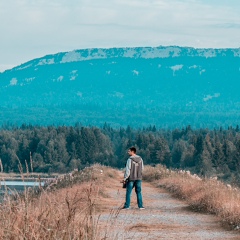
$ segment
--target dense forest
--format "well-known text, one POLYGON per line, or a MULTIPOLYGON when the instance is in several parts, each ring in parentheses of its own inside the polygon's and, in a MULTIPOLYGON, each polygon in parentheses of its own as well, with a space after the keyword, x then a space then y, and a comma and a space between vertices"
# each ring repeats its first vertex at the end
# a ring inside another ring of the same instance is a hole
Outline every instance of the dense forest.
POLYGON ((240 133, 239 126, 211 130, 207 129, 193 129, 189 126, 185 128, 169 130, 158 129, 154 126, 150 126, 146 128, 136 129, 130 127, 117 129, 105 124, 102 128, 92 127, 85 127, 77 124, 74 126, 53 126, 45 127, 26 125, 22 125, 21 127, 3 126, 0 131, 0 148, 1 170, 5 172, 19 172, 19 162, 24 167, 24 171, 31 168, 35 172, 45 172, 49 173, 56 172, 64 173, 76 168, 80 169, 97 162, 102 164, 120 168, 125 166, 127 155, 127 149, 131 146, 136 146, 138 150, 138 154, 144 159, 144 163, 154 165, 160 163, 170 168, 187 169, 202 176, 217 176, 221 179, 238 184, 240 183, 240 133))

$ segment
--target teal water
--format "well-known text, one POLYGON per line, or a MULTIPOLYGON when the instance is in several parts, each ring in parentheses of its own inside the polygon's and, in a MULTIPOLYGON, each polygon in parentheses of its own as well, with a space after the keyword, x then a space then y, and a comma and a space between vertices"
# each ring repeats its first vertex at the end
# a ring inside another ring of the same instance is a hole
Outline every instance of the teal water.
MULTIPOLYGON (((39 187, 39 182, 37 181, 12 181, 6 180, 8 181, 0 181, 0 194, 4 194, 6 190, 7 189, 19 191, 23 191, 25 187, 39 187)), ((41 186, 45 185, 44 184, 44 182, 41 182, 41 186)))
MULTIPOLYGON (((39 182, 35 181, 10 181, 6 180, 8 181, 0 181, 0 185, 1 187, 6 186, 28 186, 30 187, 39 186, 39 182)), ((44 184, 44 182, 41 182, 41 186, 45 185, 44 184)))

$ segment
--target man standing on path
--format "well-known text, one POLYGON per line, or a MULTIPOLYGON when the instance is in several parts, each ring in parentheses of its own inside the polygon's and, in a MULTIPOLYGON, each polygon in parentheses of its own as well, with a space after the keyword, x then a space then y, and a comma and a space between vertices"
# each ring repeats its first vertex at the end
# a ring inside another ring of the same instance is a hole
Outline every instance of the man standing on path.
POLYGON ((137 197, 137 201, 139 209, 144 209, 143 205, 141 189, 142 179, 142 172, 144 167, 142 158, 140 156, 136 155, 136 147, 132 147, 127 150, 130 157, 129 157, 127 161, 125 173, 123 182, 126 182, 126 201, 124 205, 123 209, 128 209, 130 208, 131 198, 132 189, 135 188, 135 190, 137 197))

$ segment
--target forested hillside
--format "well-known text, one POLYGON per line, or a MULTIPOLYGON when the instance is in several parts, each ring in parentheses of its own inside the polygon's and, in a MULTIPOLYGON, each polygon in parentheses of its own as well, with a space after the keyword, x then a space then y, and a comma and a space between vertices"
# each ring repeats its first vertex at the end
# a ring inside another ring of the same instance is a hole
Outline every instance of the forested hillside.
POLYGON ((3 127, 0 132, 0 156, 4 172, 18 172, 18 166, 20 162, 26 170, 26 162, 30 170, 31 163, 35 172, 67 172, 75 168, 82 168, 96 162, 115 167, 124 167, 127 157, 127 148, 133 145, 137 146, 139 155, 143 157, 145 164, 163 164, 170 168, 174 168, 189 169, 194 172, 204 176, 217 176, 222 179, 240 183, 240 134, 239 127, 230 127, 227 129, 218 129, 212 130, 204 129, 194 130, 189 126, 183 129, 166 130, 158 129, 155 126, 141 129, 123 128, 115 129, 106 124, 102 128, 90 127, 85 127, 78 125, 71 127, 64 126, 58 127, 51 126, 47 127, 42 127, 23 125, 20 127, 3 127))
POLYGON ((115 127, 126 126, 144 127, 154 124, 162 128, 172 128, 190 125, 195 128, 212 128, 220 126, 237 125, 240 119, 240 102, 239 98, 240 78, 240 49, 197 49, 186 47, 170 47, 140 48, 88 49, 50 55, 38 59, 34 59, 10 70, 0 73, 0 120, 0 124, 13 123, 19 126, 23 123, 29 123, 35 125, 66 125, 70 126, 80 121, 83 125, 101 126, 106 122, 115 127))

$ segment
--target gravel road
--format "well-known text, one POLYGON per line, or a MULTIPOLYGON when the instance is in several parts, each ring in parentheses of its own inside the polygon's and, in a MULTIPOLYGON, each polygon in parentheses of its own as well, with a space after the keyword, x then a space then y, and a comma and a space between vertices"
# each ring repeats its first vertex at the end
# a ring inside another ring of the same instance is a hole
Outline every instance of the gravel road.
POLYGON ((117 211, 123 205, 125 196, 125 189, 122 189, 120 184, 117 180, 113 179, 105 189, 105 196, 101 201, 101 206, 102 212, 99 221, 102 227, 103 235, 107 239, 156 239, 167 239, 202 240, 214 240, 229 239, 240 240, 240 236, 239 232, 233 231, 228 231, 222 227, 219 219, 215 216, 208 214, 197 213, 189 210, 187 204, 172 197, 165 189, 157 188, 148 183, 143 183, 143 199, 146 210, 139 210, 137 206, 135 193, 133 190, 132 198, 131 209, 117 211))

